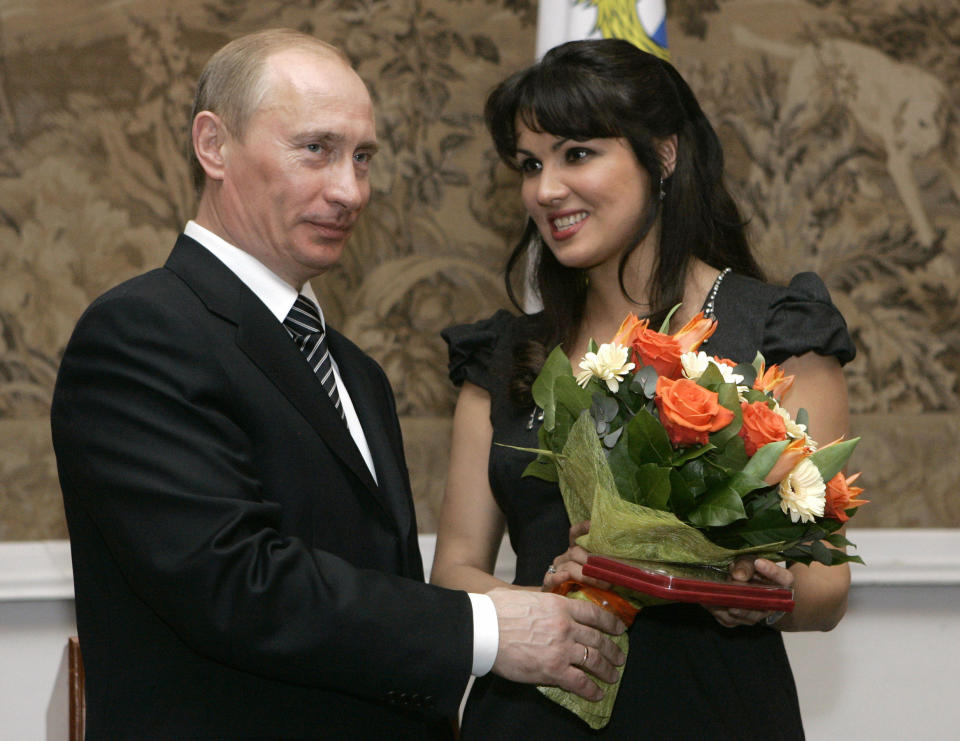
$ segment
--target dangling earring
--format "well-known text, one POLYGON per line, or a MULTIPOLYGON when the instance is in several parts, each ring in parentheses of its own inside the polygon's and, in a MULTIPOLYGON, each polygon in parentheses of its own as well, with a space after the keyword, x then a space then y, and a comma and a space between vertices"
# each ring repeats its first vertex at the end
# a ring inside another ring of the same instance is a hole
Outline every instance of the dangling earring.
POLYGON ((662 202, 666 195, 664 187, 664 179, 661 177, 659 181, 659 198, 662 202))

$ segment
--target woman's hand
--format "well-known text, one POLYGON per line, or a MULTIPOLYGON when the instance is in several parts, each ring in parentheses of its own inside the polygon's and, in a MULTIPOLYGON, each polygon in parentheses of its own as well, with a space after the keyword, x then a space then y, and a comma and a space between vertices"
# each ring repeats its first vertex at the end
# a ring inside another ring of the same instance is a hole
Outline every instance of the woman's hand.
POLYGON ((587 520, 573 525, 569 530, 568 539, 569 546, 567 550, 555 558, 548 568, 543 580, 542 591, 549 592, 566 581, 571 580, 603 589, 610 589, 612 585, 608 582, 588 577, 583 575, 582 568, 591 554, 587 550, 576 544, 576 539, 589 532, 591 521, 587 520))
MULTIPOLYGON (((754 559, 750 557, 741 557, 730 566, 730 573, 733 579, 743 582, 762 582, 790 588, 794 586, 795 576, 791 571, 766 559, 754 559)), ((767 610, 755 610, 740 608, 717 606, 704 606, 723 627, 751 626, 765 620, 773 626, 783 614, 767 610)))

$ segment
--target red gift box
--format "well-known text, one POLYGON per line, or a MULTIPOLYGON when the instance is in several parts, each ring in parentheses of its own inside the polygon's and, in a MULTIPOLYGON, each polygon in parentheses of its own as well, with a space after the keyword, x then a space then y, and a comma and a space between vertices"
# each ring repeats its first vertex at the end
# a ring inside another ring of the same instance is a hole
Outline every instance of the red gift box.
POLYGON ((687 602, 749 609, 791 612, 795 605, 792 588, 767 583, 734 581, 724 570, 706 567, 623 560, 594 555, 589 557, 583 568, 583 575, 610 582, 615 585, 674 602, 687 602))

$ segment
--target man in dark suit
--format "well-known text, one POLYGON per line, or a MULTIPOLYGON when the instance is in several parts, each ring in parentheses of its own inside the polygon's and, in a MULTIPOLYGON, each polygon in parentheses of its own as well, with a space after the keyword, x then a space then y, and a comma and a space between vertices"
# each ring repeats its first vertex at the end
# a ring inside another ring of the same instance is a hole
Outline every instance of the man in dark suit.
POLYGON ((600 693, 585 671, 611 680, 623 657, 603 633, 620 632, 623 625, 593 605, 536 592, 502 589, 478 596, 425 585, 398 422, 390 387, 381 369, 343 336, 324 325, 308 280, 335 265, 370 192, 368 173, 377 142, 369 94, 339 51, 308 36, 280 29, 237 39, 212 57, 201 77, 193 119, 194 168, 202 194, 196 218, 179 238, 165 266, 123 284, 98 299, 81 318, 62 361, 52 407, 52 429, 72 546, 78 627, 86 671, 88 739, 443 738, 470 675, 490 670, 520 681, 554 683, 595 699, 600 693))

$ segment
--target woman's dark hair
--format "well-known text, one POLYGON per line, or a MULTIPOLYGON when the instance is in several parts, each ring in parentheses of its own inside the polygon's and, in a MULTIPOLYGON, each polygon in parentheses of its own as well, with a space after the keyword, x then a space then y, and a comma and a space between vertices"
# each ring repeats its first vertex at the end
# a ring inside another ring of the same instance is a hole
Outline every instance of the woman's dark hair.
MULTIPOLYGON (((650 174, 651 184, 649 202, 636 204, 647 213, 635 244, 622 255, 619 267, 620 287, 627 296, 623 275, 628 257, 661 215, 660 234, 647 312, 656 327, 672 306, 681 301, 689 262, 695 257, 718 269, 731 267, 735 272, 762 279, 762 271, 751 253, 744 230, 744 220, 723 181, 723 153, 716 134, 686 82, 671 64, 620 39, 571 41, 551 49, 540 62, 505 79, 486 99, 485 120, 500 158, 515 169, 519 124, 532 131, 581 141, 596 138, 623 138, 628 142, 640 165, 650 174), (662 182, 665 195, 661 202, 657 186, 662 168, 656 145, 673 134, 678 138, 674 172, 662 182)), ((561 265, 547 248, 538 248, 533 257, 531 282, 537 287, 544 306, 541 342, 526 343, 515 352, 513 396, 529 400, 529 387, 543 360, 546 347, 574 341, 587 298, 584 272, 561 265)), ((525 257, 532 244, 541 244, 534 223, 529 219, 522 238, 508 259, 506 281, 511 300, 521 309, 513 287, 515 270, 528 264, 525 257)))

